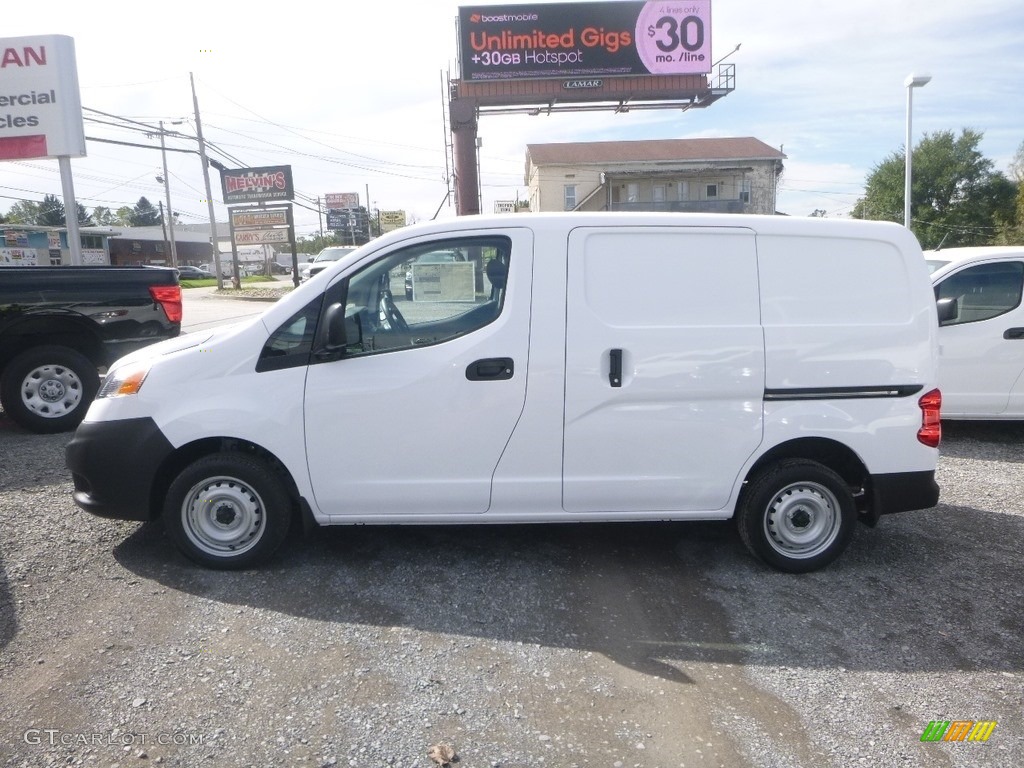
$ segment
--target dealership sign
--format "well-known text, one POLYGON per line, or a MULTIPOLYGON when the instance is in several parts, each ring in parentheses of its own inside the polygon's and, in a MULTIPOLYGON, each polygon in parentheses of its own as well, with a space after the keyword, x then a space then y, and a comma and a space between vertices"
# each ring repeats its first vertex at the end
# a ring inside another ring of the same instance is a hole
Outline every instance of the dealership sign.
POLYGON ((461 78, 466 81, 609 76, 704 74, 711 72, 711 0, 689 0, 674 2, 653 1, 589 2, 459 7, 459 31, 461 78))
POLYGON ((285 201, 294 199, 294 191, 290 166, 276 166, 270 167, 231 169, 221 171, 223 198, 226 205, 271 201, 285 201))
POLYGON ((86 153, 84 130, 73 39, 64 35, 0 38, 0 160, 9 160, 48 157, 84 157, 86 153))

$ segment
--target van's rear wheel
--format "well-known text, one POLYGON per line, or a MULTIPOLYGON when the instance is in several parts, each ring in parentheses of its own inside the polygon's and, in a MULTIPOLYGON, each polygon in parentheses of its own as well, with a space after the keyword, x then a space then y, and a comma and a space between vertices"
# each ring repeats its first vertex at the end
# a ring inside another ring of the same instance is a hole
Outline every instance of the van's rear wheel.
POLYGON ((856 522, 856 509, 851 491, 840 476, 823 465, 808 460, 786 460, 768 467, 752 478, 742 494, 737 509, 737 521, 741 538, 752 553, 779 570, 796 573, 814 571, 834 561, 848 547, 856 522))
POLYGON ((243 454, 221 453, 201 458, 184 469, 172 483, 167 493, 163 514, 166 529, 180 550, 193 561, 216 569, 239 569, 255 566, 269 559, 285 539, 289 528, 292 504, 283 482, 275 469, 262 459, 243 454))

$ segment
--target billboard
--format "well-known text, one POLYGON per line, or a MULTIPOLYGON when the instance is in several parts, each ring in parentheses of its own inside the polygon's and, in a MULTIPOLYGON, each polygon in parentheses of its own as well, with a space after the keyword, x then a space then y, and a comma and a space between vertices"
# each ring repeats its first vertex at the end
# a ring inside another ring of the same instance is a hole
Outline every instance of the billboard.
POLYGON ((63 35, 0 38, 0 121, 0 160, 9 160, 48 157, 85 157, 86 150, 73 38, 63 35))
POLYGON ((223 198, 225 205, 270 201, 286 201, 294 199, 294 191, 290 166, 275 166, 269 167, 231 169, 221 170, 223 198))
POLYGON ((631 0, 619 2, 586 2, 459 7, 460 77, 466 81, 508 80, 550 78, 589 78, 619 76, 707 74, 711 71, 711 0, 688 0, 672 3, 661 0, 631 0))
POLYGON ((332 209, 353 209, 359 206, 359 193, 325 193, 325 208, 329 210, 332 209))

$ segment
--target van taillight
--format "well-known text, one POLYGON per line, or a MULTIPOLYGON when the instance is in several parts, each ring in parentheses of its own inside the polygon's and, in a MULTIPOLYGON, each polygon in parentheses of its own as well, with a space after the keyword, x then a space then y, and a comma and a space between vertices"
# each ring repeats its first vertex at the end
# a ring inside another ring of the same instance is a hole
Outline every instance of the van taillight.
POLYGON ((922 411, 922 425, 918 433, 918 440, 925 445, 931 447, 938 447, 941 440, 941 423, 940 419, 941 403, 941 392, 936 388, 922 396, 919 400, 919 405, 922 411))
POLYGON ((175 323, 180 323, 183 317, 181 288, 177 285, 172 286, 150 286, 149 291, 154 301, 160 304, 163 308, 170 322, 175 323))

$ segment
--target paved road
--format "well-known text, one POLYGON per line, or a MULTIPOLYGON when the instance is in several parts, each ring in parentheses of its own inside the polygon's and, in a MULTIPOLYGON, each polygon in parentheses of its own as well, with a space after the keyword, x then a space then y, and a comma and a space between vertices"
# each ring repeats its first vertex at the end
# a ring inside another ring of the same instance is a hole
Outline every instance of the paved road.
POLYGON ((190 333, 236 322, 261 313, 271 304, 266 301, 215 297, 216 287, 192 288, 183 290, 183 314, 182 333, 190 333))

